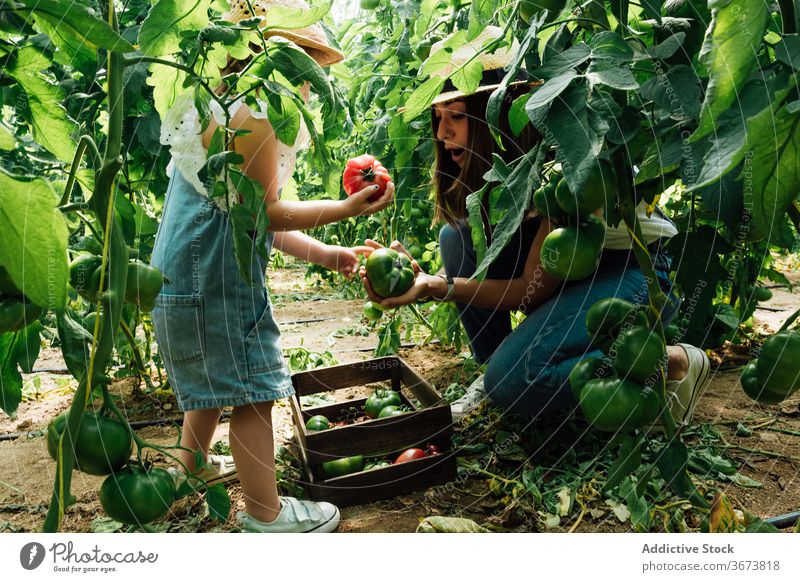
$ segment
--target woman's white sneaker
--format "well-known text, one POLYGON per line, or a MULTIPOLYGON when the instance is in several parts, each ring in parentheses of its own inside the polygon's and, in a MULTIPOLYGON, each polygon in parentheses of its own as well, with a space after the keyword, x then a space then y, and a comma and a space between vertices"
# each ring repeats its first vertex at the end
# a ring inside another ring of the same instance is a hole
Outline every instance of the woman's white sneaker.
POLYGON ((683 348, 687 355, 688 367, 686 375, 680 380, 667 381, 666 390, 671 412, 678 425, 690 425, 695 409, 702 395, 707 387, 710 373, 710 360, 703 350, 692 345, 680 343, 679 346, 683 348))
POLYGON ((453 422, 458 422, 470 413, 476 409, 484 402, 489 400, 484 385, 484 375, 481 375, 467 388, 465 394, 460 398, 451 403, 451 411, 453 422))

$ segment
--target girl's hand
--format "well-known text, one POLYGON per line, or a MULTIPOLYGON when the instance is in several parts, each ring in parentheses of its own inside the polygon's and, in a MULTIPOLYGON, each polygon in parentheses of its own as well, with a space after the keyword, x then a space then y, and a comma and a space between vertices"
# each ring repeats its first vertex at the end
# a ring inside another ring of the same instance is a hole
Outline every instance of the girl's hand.
POLYGON ((358 255, 367 255, 374 249, 366 246, 358 246, 350 248, 334 245, 326 245, 324 254, 321 258, 320 265, 330 270, 337 271, 346 277, 350 277, 354 272, 359 264, 358 255))
POLYGON ((373 196, 378 188, 376 185, 369 186, 355 193, 341 203, 345 205, 348 216, 355 216, 370 215, 378 212, 389 206, 393 201, 395 189, 393 182, 389 181, 386 187, 386 190, 383 196, 374 202, 370 202, 368 199, 373 196))

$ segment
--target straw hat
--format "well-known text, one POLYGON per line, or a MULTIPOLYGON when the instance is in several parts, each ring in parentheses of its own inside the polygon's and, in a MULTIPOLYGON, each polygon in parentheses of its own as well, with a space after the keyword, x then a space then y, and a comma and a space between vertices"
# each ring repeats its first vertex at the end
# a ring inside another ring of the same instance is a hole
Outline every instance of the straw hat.
MULTIPOLYGON (((504 68, 510 66, 520 49, 520 43, 513 37, 511 46, 501 46, 492 52, 484 52, 474 56, 491 42, 502 38, 504 34, 501 28, 494 26, 487 26, 476 38, 453 50, 451 54, 449 64, 431 73, 431 77, 437 77, 448 78, 451 73, 474 57, 483 67, 483 76, 475 93, 492 91, 501 85, 505 74, 504 68)), ((433 100, 432 105, 443 103, 465 96, 463 92, 458 90, 449 79, 445 84, 441 93, 433 100)), ((516 79, 511 85, 531 83, 523 62, 516 79)), ((431 56, 442 48, 451 36, 432 45, 430 52, 431 56)))
MULTIPOLYGON (((322 27, 318 22, 302 28, 290 29, 271 29, 267 34, 281 36, 290 40, 303 47, 321 66, 326 67, 344 60, 344 54, 331 45, 322 27)), ((254 12, 252 14, 246 0, 229 0, 231 8, 223 17, 227 21, 235 23, 245 19, 256 17, 264 17, 273 7, 281 7, 294 8, 306 11, 311 9, 304 0, 249 0, 254 12)))

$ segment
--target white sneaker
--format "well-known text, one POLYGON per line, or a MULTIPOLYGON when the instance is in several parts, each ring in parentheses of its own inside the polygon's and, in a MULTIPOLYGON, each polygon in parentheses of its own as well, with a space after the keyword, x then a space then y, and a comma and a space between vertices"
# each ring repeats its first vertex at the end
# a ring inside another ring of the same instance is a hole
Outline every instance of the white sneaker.
POLYGON ((238 482, 238 473, 232 456, 228 455, 209 455, 207 462, 210 468, 208 472, 202 475, 208 485, 212 485, 218 483, 228 484, 238 482))
POLYGON ((244 511, 237 512, 237 519, 244 532, 255 533, 324 533, 333 532, 337 527, 340 521, 340 513, 337 507, 327 502, 315 502, 299 500, 292 497, 280 497, 282 509, 275 521, 267 523, 256 519, 244 511))
POLYGON ((710 360, 703 350, 688 344, 677 344, 685 350, 689 363, 686 375, 683 379, 667 381, 666 390, 671 412, 678 425, 689 425, 692 420, 693 414, 699 400, 707 386, 710 373, 710 360))
POLYGON ((451 403, 451 413, 454 423, 459 421, 476 409, 484 402, 490 400, 484 388, 484 375, 481 375, 467 388, 465 393, 462 397, 451 403))
POLYGON ((178 467, 168 467, 167 470, 173 478, 177 490, 187 479, 191 479, 192 484, 195 489, 205 486, 210 486, 219 483, 228 484, 238 481, 238 472, 233 462, 233 456, 213 455, 209 455, 206 467, 196 475, 189 477, 178 467))

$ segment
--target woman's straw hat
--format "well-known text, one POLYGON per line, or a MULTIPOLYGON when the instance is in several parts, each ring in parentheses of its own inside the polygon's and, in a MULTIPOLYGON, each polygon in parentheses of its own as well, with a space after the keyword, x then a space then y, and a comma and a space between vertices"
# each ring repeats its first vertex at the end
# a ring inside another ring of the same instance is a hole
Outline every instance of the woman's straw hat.
MULTIPOLYGON (((475 93, 494 90, 502 84, 502 80, 505 74, 504 68, 512 64, 520 49, 520 43, 514 38, 510 47, 501 45, 492 52, 479 52, 491 42, 501 39, 504 35, 503 30, 495 26, 487 26, 476 38, 454 49, 450 57, 450 64, 438 69, 431 73, 431 77, 449 77, 451 73, 472 59, 480 63, 483 69, 482 79, 475 93)), ((463 92, 459 90, 448 79, 441 93, 433 100, 432 105, 443 103, 465 96, 463 92)), ((523 63, 515 81, 511 85, 530 83, 528 75, 523 63)), ((430 55, 434 54, 443 47, 450 37, 432 45, 430 55)))
MULTIPOLYGON (((303 47, 321 66, 326 67, 344 60, 344 54, 331 45, 322 27, 318 22, 302 28, 290 29, 270 29, 267 34, 281 36, 290 40, 303 47)), ((303 0, 250 0, 249 5, 246 0, 229 0, 231 8, 223 17, 227 21, 235 23, 245 19, 256 17, 265 17, 272 8, 279 7, 294 8, 306 11, 310 10, 309 5, 303 0), (254 11, 249 10, 251 5, 254 11)))

